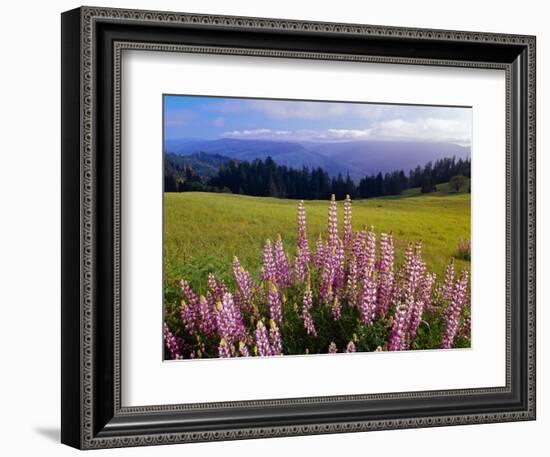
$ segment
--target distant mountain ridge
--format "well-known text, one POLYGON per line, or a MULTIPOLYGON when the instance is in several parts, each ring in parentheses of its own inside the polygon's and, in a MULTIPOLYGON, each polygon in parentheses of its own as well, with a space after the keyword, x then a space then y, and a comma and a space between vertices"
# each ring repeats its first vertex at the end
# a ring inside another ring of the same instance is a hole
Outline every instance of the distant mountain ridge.
POLYGON ((390 172, 401 169, 407 173, 418 166, 447 157, 466 158, 470 157, 470 148, 450 143, 407 141, 381 141, 377 140, 334 142, 310 142, 238 139, 227 138, 212 140, 166 140, 165 145, 165 152, 181 156, 192 156, 201 152, 226 158, 250 161, 258 158, 264 160, 270 155, 278 164, 300 169, 305 166, 312 168, 320 167, 328 172, 330 176, 349 173, 352 178, 356 180, 373 174, 390 172))
POLYGON ((279 164, 295 168, 310 167, 320 167, 332 174, 345 173, 347 170, 329 157, 325 157, 296 142, 257 140, 223 139, 217 140, 185 140, 167 141, 165 151, 181 155, 189 155, 201 151, 210 154, 218 154, 238 160, 251 162, 258 158, 264 160, 270 156, 279 164))

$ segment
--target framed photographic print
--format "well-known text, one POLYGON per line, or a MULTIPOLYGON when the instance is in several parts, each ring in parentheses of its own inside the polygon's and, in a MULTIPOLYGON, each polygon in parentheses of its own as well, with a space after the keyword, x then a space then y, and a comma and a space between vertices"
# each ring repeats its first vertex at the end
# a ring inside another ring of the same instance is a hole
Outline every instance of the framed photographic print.
POLYGON ((466 424, 535 419, 535 37, 527 36, 82 7, 62 14, 62 443, 83 449, 466 424))

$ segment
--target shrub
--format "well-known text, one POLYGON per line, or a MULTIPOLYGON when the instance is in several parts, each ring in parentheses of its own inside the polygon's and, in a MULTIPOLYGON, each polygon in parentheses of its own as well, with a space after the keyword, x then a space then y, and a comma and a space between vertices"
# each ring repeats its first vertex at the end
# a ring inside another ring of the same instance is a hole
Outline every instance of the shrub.
POLYGON ((455 255, 455 257, 461 259, 469 261, 471 260, 471 244, 470 240, 464 239, 459 241, 459 243, 457 247, 457 251, 455 255))
POLYGON ((451 178, 449 182, 449 188, 455 192, 459 192, 465 184, 466 182, 466 178, 462 175, 456 175, 452 177, 451 178))

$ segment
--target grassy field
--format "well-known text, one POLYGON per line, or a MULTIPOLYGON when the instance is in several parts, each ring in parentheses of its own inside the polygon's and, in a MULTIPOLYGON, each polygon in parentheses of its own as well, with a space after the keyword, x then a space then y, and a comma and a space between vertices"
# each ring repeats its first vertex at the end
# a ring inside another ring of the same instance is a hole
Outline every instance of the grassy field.
MULTIPOLYGON (((176 300, 175 290, 180 279, 187 279, 196 291, 202 293, 206 288, 207 273, 212 272, 232 284, 231 263, 234 255, 238 256, 243 266, 254 275, 259 274, 263 244, 267 238, 274 240, 279 233, 284 241, 286 251, 293 257, 295 249, 297 201, 227 194, 197 193, 164 193, 165 224, 164 243, 165 287, 167 301, 176 300)), ((353 231, 373 225, 376 232, 392 232, 396 243, 397 263, 401 262, 404 249, 409 241, 423 240, 423 255, 429 270, 437 273, 441 279, 445 266, 455 254, 460 239, 470 239, 470 193, 449 193, 446 184, 438 186, 438 192, 426 195, 420 194, 419 190, 411 189, 401 196, 353 201, 353 231)), ((320 232, 325 237, 328 201, 306 201, 308 233, 312 249, 320 232)), ((469 262, 456 260, 458 269, 469 268, 469 262)), ((342 202, 339 206, 339 219, 342 227, 342 202)))

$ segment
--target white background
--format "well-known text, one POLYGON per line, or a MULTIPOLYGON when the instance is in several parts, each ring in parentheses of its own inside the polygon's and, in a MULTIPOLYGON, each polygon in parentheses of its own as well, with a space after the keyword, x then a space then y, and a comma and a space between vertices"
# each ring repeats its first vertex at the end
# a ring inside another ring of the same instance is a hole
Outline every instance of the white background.
POLYGON ((122 219, 122 405, 129 406, 159 404, 250 400, 257 399, 504 386, 505 382, 505 93, 504 72, 492 70, 360 63, 129 51, 124 52, 122 74, 122 219), (472 348, 467 350, 366 353, 299 357, 222 359, 162 363, 160 342, 162 315, 162 157, 162 92, 237 96, 318 99, 473 106, 473 114, 472 261, 472 348), (493 176, 491 186, 483 185, 488 174, 493 176))
MULTIPOLYGON (((71 1, 48 2, 28 1, 3 5, 1 34, 2 60, 0 103, 2 130, 0 137, 0 278, 0 343, 1 353, 0 402, 1 452, 7 455, 66 455, 77 452, 59 444, 60 254, 60 135, 59 130, 60 108, 60 12, 80 5, 71 1)), ((391 1, 374 3, 347 1, 220 1, 208 0, 168 1, 119 0, 115 2, 97 1, 100 5, 136 8, 153 8, 169 10, 378 24, 534 34, 538 36, 538 230, 538 422, 481 425, 446 428, 335 435, 103 451, 100 455, 180 455, 184 452, 198 456, 299 455, 304 453, 331 456, 346 453, 385 455, 460 456, 487 453, 502 456, 522 455, 546 455, 541 446, 547 447, 547 432, 550 426, 549 367, 550 334, 546 330, 550 316, 546 303, 550 297, 549 239, 550 223, 547 200, 550 196, 550 181, 542 179, 550 171, 549 136, 544 128, 550 121, 550 97, 546 81, 550 80, 549 46, 550 38, 543 2, 534 0, 514 1, 468 1, 446 3, 438 1, 391 1)))

